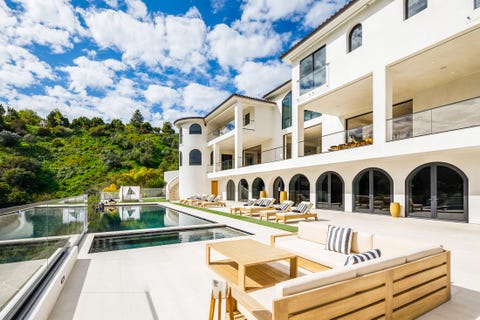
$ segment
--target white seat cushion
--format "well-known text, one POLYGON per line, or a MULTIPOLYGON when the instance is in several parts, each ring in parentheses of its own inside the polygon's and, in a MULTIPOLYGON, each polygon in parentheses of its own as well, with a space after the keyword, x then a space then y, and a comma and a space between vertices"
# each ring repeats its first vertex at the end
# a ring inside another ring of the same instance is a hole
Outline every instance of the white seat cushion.
POLYGON ((354 231, 352 235, 352 239, 351 252, 358 253, 360 253, 368 251, 374 249, 372 246, 373 234, 371 233, 362 232, 358 232, 354 231))
POLYGON ((301 221, 298 225, 298 238, 311 241, 325 245, 328 231, 328 225, 323 224, 319 223, 301 221))
POLYGON ((382 257, 352 265, 353 269, 356 270, 357 276, 361 276, 367 274, 375 272, 400 265, 405 263, 407 257, 403 256, 398 256, 396 257, 382 257))

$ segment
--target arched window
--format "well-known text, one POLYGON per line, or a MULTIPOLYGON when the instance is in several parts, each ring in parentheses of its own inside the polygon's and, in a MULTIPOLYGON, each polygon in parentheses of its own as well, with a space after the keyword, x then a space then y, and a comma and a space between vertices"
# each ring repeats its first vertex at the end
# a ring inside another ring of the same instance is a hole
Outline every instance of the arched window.
POLYGON ((284 98, 282 101, 282 129, 286 128, 291 127, 292 123, 292 95, 291 90, 284 98))
POLYGON ((289 187, 289 199, 297 205, 302 201, 310 201, 310 185, 309 181, 305 176, 301 174, 297 174, 290 180, 289 187))
POLYGON ((428 0, 405 0, 405 19, 407 19, 413 16, 427 8, 428 4, 428 0))
POLYGON ((182 166, 183 164, 183 156, 182 152, 179 152, 179 166, 182 166))
POLYGON ((213 150, 210 154, 210 165, 213 165, 214 163, 214 154, 213 150))
POLYGON ((317 202, 316 207, 320 209, 339 210, 344 211, 344 184, 342 178, 335 172, 330 171, 324 173, 317 179, 316 186, 316 194, 317 202))
POLYGON ((407 216, 444 220, 463 221, 468 222, 467 202, 468 198, 468 180, 465 174, 461 170, 454 166, 446 163, 428 163, 414 169, 409 175, 406 180, 407 188, 406 202, 405 207, 407 216))
POLYGON ((281 177, 277 177, 274 182, 273 185, 273 196, 276 200, 277 203, 280 203, 280 193, 281 191, 285 191, 285 185, 283 180, 281 177))
POLYGON ((362 24, 358 24, 354 26, 350 32, 349 36, 348 51, 350 52, 354 50, 362 45, 362 24))
POLYGON ((264 191, 265 190, 265 186, 264 181, 260 178, 255 178, 252 184, 252 198, 256 198, 256 199, 260 198, 260 191, 264 191))
POLYGON ((229 200, 234 201, 235 199, 235 183, 231 180, 230 179, 227 183, 227 191, 226 189, 227 196, 226 194, 227 199, 225 200, 229 200))
POLYGON ((202 165, 202 156, 200 151, 196 149, 194 149, 190 151, 189 158, 189 165, 202 165))
POLYGON ((192 124, 189 129, 189 133, 192 134, 202 134, 202 129, 200 125, 198 124, 192 124))
POLYGON ((238 186, 238 201, 247 201, 248 199, 248 183, 245 179, 241 179, 238 186))
POLYGON ((356 176, 353 182, 354 206, 354 211, 372 213, 389 214, 389 210, 390 202, 393 201, 393 180, 384 170, 377 168, 370 168, 362 171, 356 176))

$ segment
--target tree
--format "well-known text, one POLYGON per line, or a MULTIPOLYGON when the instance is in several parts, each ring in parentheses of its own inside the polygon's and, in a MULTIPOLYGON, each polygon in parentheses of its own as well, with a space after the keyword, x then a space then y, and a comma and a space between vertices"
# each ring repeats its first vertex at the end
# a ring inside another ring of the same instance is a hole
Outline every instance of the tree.
POLYGON ((39 125, 42 119, 41 118, 35 111, 29 109, 25 109, 23 110, 19 110, 18 113, 20 117, 25 123, 25 124, 32 125, 39 125))
POLYGON ((91 126, 93 127, 101 125, 104 125, 105 124, 103 120, 101 118, 97 117, 93 117, 91 120, 91 126))
POLYGON ((1 143, 6 147, 12 147, 18 144, 21 138, 18 134, 8 131, 4 130, 0 132, 0 143, 1 143))
POLYGON ((71 126, 74 128, 83 129, 87 129, 91 127, 92 120, 84 116, 83 116, 76 118, 72 121, 71 126))
POLYGON ((144 121, 144 117, 143 116, 139 109, 137 109, 133 114, 131 120, 130 119, 130 124, 137 128, 139 128, 144 121))
POLYGON ((64 117, 62 113, 57 109, 52 110, 47 116, 47 126, 51 127, 62 126, 67 127, 69 126, 69 122, 68 118, 64 117))
POLYGON ((167 134, 174 134, 175 132, 173 128, 171 123, 167 121, 163 123, 162 132, 162 133, 167 134))
POLYGON ((110 127, 114 129, 116 131, 123 131, 125 128, 125 126, 121 120, 117 119, 113 119, 110 124, 110 127))

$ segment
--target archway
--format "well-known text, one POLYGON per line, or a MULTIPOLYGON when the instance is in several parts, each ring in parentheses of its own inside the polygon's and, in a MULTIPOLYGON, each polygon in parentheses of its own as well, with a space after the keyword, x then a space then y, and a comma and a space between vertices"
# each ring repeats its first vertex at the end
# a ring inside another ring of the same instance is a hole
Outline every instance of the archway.
POLYGON ((393 198, 393 180, 385 171, 378 168, 370 168, 362 171, 356 176, 353 183, 354 205, 353 211, 383 214, 389 214, 389 209, 390 203, 393 198))
POLYGON ((301 174, 297 174, 290 180, 289 185, 289 199, 296 204, 300 203, 302 201, 310 201, 310 182, 305 176, 301 174))
POLYGON ((230 200, 233 201, 235 200, 235 184, 232 179, 227 182, 226 195, 226 200, 230 200))
POLYGON ((272 191, 273 198, 275 198, 277 203, 280 203, 280 193, 281 191, 285 191, 285 185, 283 180, 281 177, 277 177, 274 182, 273 185, 273 193, 272 191))
POLYGON ((255 178, 252 184, 252 198, 258 199, 259 197, 260 199, 260 191, 264 191, 265 190, 265 186, 264 181, 260 178, 256 177, 258 178, 255 178))
POLYGON ((344 183, 341 176, 334 172, 330 171, 324 173, 317 179, 316 186, 316 208, 323 209, 335 210, 344 211, 344 183))
POLYGON ((238 185, 238 201, 247 201, 248 199, 248 183, 245 179, 241 179, 238 185))
POLYGON ((468 216, 467 204, 468 196, 468 180, 465 174, 459 169, 452 165, 444 163, 429 163, 418 167, 411 172, 406 180, 406 185, 407 191, 405 207, 407 216, 444 220, 463 221, 468 222, 468 216))

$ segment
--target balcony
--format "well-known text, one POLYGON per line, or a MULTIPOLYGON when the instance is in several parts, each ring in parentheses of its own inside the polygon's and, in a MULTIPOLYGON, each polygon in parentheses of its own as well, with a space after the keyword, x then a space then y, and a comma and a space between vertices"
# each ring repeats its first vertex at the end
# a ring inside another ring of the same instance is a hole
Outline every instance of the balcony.
POLYGON ((328 152, 342 150, 352 148, 368 145, 373 143, 373 124, 368 125, 354 128, 347 130, 325 135, 322 138, 322 144, 325 148, 321 152, 328 152))
POLYGON ((234 120, 233 120, 228 123, 212 131, 207 134, 207 141, 209 142, 214 139, 234 130, 235 127, 234 120))
POLYGON ((474 98, 447 105, 437 107, 394 118, 387 120, 387 141, 399 140, 428 135, 472 127, 480 125, 480 97, 474 98))

